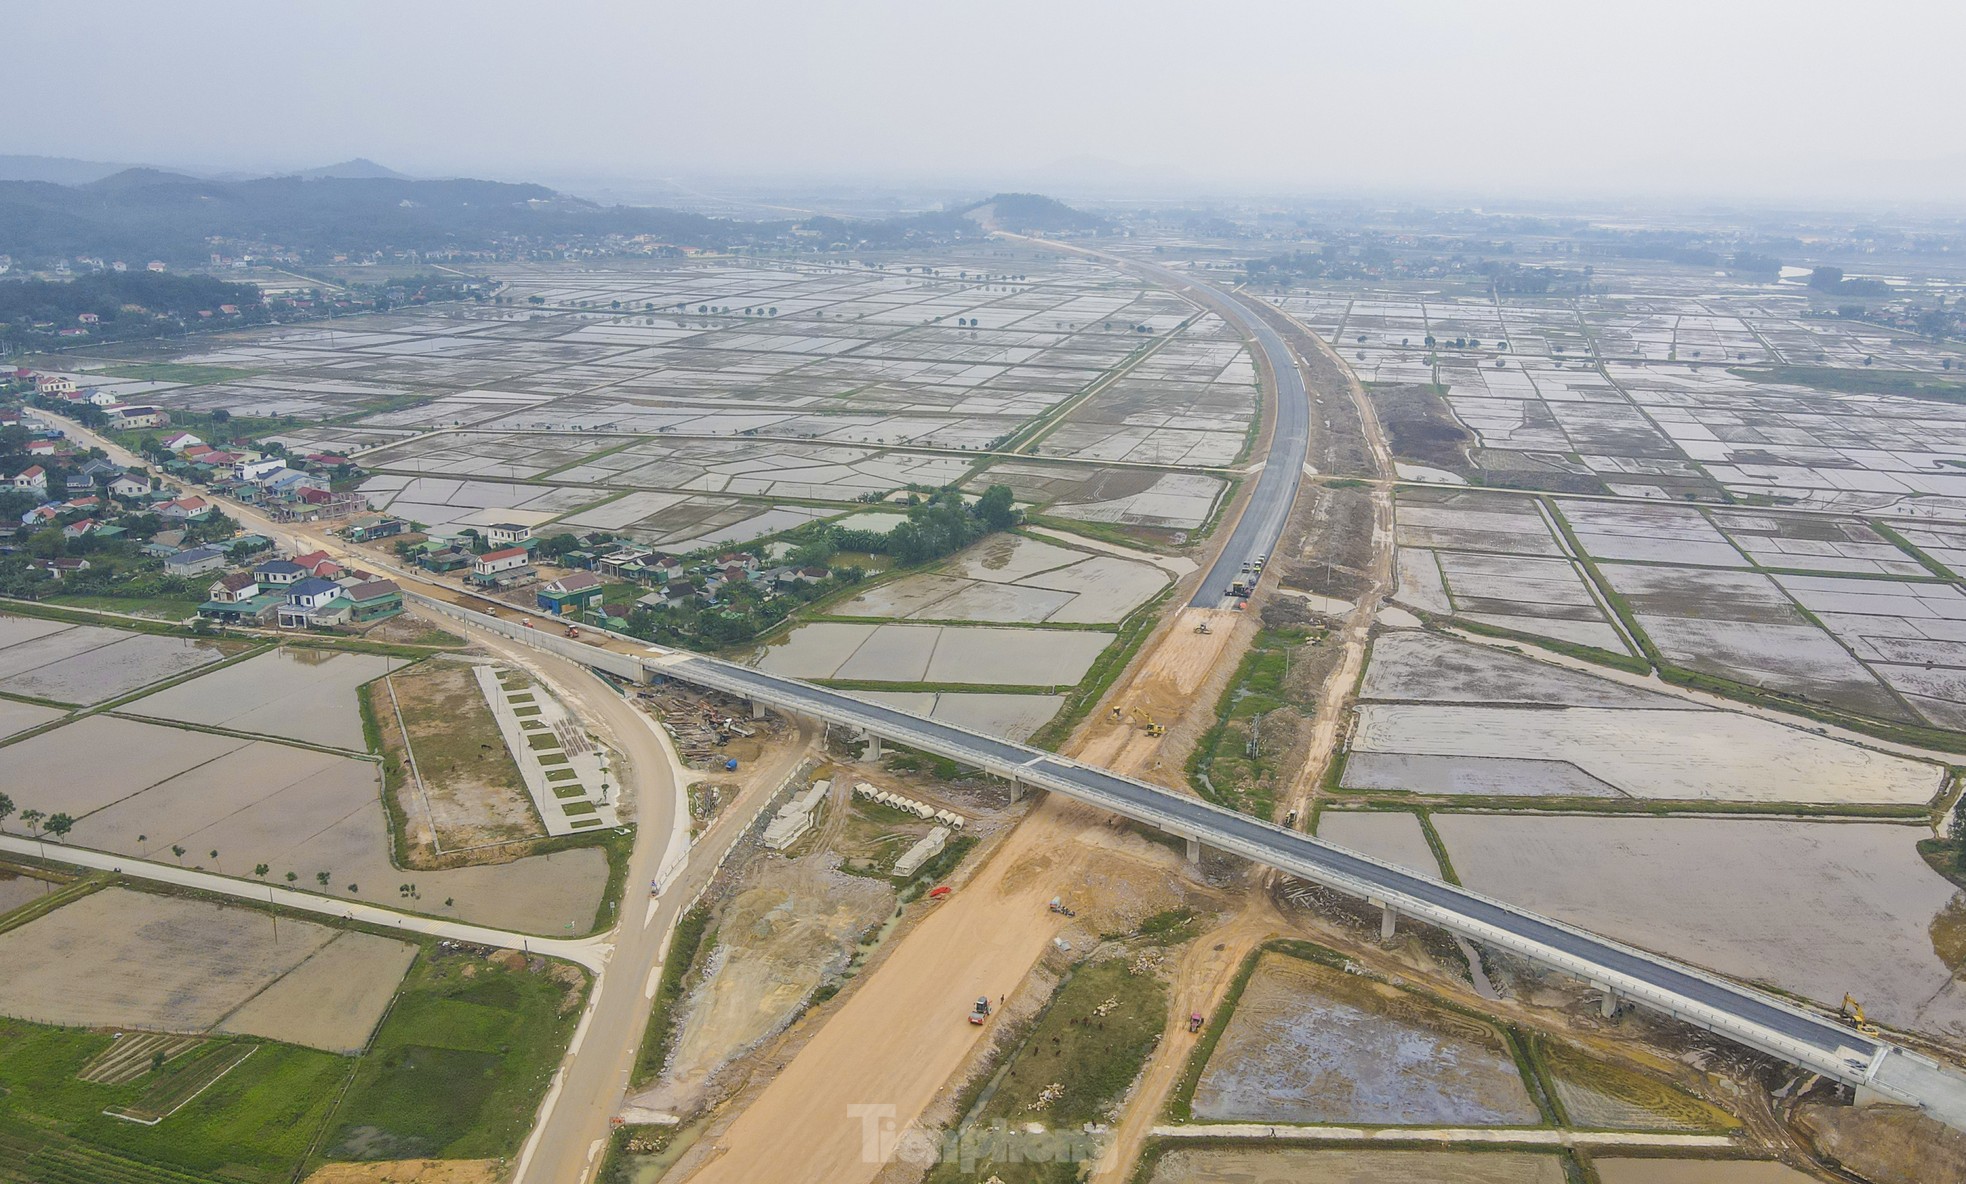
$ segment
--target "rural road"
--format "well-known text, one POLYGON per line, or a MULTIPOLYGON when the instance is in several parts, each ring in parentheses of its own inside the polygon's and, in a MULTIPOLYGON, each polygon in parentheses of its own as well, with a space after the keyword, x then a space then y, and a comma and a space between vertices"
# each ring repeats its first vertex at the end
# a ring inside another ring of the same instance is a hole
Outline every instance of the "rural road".
POLYGON ((250 904, 273 903, 289 909, 335 918, 355 921, 412 934, 530 952, 563 959, 598 972, 606 964, 610 947, 604 937, 556 939, 516 933, 421 915, 403 913, 369 904, 324 897, 283 885, 244 880, 209 872, 14 835, 0 835, 0 851, 52 859, 66 864, 98 870, 119 872, 128 877, 235 898, 250 904))

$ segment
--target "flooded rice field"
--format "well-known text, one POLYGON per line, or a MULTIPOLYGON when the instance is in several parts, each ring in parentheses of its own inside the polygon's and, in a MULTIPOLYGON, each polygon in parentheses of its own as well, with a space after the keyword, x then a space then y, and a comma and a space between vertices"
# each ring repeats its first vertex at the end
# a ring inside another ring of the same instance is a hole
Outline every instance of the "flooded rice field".
POLYGON ((1439 865, 1425 835, 1418 814, 1402 811, 1340 811, 1327 809, 1318 816, 1317 837, 1349 849, 1428 876, 1440 877, 1439 865))
POLYGON ((1278 953, 1265 953, 1197 1084, 1191 1110, 1202 1121, 1459 1125, 1537 1124, 1541 1116, 1522 1080, 1505 1036, 1487 1023, 1436 1006, 1390 985, 1347 975, 1278 953))
POLYGON ((365 745, 355 688, 405 664, 402 660, 372 655, 284 647, 140 699, 127 708, 132 714, 261 734, 360 751, 365 745))
MULTIPOLYGON (((101 702, 216 661, 238 650, 238 645, 186 638, 164 637, 92 626, 58 626, 50 630, 37 627, 57 623, 36 621, 25 629, 14 627, 0 632, 0 691, 82 705, 101 702)), ((11 623, 22 618, 4 618, 11 623)))
MULTIPOLYGON (((1509 1151, 1326 1150, 1322 1149, 1213 1147, 1205 1149, 1176 1148, 1159 1157, 1149 1184, 1564 1184, 1567 1178, 1561 1157, 1509 1151)), ((1617 1184, 1637 1184, 1636 1178, 1617 1184)), ((1762 1184, 1744 1180, 1740 1184, 1762 1184)))
POLYGON ((1966 898, 1926 865, 1914 846, 1929 828, 1888 824, 1713 818, 1483 816, 1435 812, 1431 819, 1459 876, 1467 887, 1626 942, 1753 982, 1761 982, 1833 1006, 1849 991, 1881 1022, 1952 1037, 1966 1034, 1966 998, 1954 974, 1966 961, 1966 898))

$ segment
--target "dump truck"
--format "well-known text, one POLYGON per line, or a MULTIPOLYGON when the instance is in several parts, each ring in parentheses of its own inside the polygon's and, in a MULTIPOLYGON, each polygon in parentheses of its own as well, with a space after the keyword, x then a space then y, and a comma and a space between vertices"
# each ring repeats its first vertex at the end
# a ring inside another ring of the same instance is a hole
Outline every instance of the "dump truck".
POLYGON ((991 1013, 991 1006, 986 996, 980 996, 976 1001, 972 1010, 967 1017, 970 1024, 979 1026, 985 1023, 991 1013))

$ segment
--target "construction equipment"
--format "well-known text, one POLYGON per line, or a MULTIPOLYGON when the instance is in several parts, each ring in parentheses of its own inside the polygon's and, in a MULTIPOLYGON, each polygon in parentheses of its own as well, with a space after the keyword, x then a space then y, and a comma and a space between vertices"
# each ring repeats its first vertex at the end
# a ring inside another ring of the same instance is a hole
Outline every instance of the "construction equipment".
POLYGON ((660 884, 659 880, 651 880, 650 889, 650 893, 651 897, 658 897, 660 894, 660 884))
POLYGON ((1868 1022, 1862 1005, 1850 994, 1846 993, 1842 1002, 1841 1012, 1844 1018, 1850 1021, 1853 1027, 1861 1034, 1874 1037, 1880 1035, 1880 1030, 1877 1025, 1868 1022))
POLYGON ((970 1024, 979 1026, 985 1023, 991 1013, 991 1007, 986 995, 978 998, 971 1012, 967 1017, 970 1024))
POLYGON ((1207 635, 1213 633, 1207 621, 1200 621, 1195 626, 1193 631, 1197 634, 1207 635))
POLYGON ((932 901, 939 901, 949 896, 952 891, 951 887, 947 885, 940 885, 929 891, 927 895, 928 899, 932 901))
POLYGON ((1199 1033, 1204 1025, 1204 1018, 1200 1012, 1192 1012, 1188 1021, 1188 1031, 1192 1034, 1199 1033))
POLYGON ((1133 719, 1151 737, 1157 738, 1162 737, 1166 734, 1166 727, 1156 722, 1142 709, 1135 707, 1131 713, 1133 719))
POLYGON ((572 639, 578 639, 580 636, 580 629, 578 625, 569 625, 565 631, 565 637, 572 639))
POLYGON ((1123 710, 1120 706, 1115 705, 1111 708, 1110 721, 1116 724, 1123 722, 1124 717, 1123 710))
POLYGON ((1061 897, 1053 897, 1048 904, 1048 910, 1052 913, 1070 917, 1075 916, 1075 911, 1063 904, 1061 897))

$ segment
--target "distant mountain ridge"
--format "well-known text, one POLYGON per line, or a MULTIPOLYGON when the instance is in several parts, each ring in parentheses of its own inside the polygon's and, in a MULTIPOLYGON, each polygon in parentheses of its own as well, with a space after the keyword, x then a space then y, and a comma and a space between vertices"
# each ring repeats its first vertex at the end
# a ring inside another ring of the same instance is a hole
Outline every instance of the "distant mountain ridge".
POLYGON ((412 178, 366 158, 359 157, 347 161, 288 174, 310 180, 328 179, 349 180, 387 180, 408 181, 412 178))

